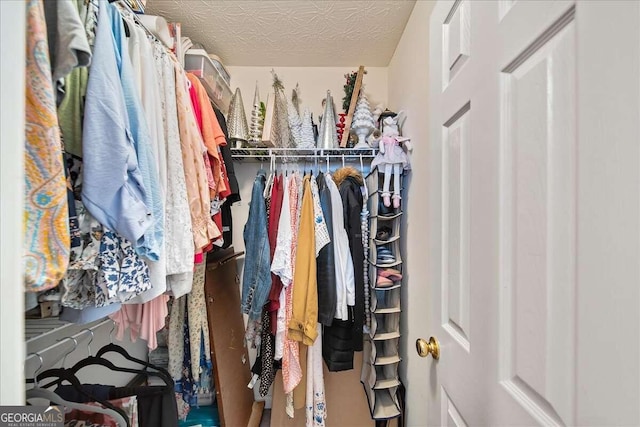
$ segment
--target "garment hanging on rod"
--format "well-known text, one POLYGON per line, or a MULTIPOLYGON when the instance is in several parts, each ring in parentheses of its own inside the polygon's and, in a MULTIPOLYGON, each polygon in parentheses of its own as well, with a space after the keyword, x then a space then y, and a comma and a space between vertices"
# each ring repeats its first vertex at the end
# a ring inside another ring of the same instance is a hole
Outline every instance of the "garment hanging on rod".
POLYGON ((98 413, 106 415, 117 422, 118 426, 125 427, 129 425, 127 421, 123 415, 115 410, 111 409, 105 409, 98 406, 91 405, 67 401, 54 392, 49 390, 38 388, 34 388, 26 391, 26 400, 33 399, 45 399, 49 402, 71 409, 92 413, 98 413))

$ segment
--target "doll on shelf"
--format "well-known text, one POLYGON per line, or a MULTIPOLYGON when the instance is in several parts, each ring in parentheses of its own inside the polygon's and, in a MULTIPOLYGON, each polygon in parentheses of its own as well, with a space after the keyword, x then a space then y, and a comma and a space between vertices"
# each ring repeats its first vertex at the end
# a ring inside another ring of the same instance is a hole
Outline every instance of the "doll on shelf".
POLYGON ((385 207, 391 206, 392 202, 395 209, 399 208, 401 199, 400 192, 400 176, 403 170, 410 170, 410 165, 409 158, 404 148, 411 152, 410 138, 400 136, 398 125, 402 112, 394 117, 384 117, 382 125, 383 129, 379 143, 379 152, 372 162, 371 169, 377 167, 379 172, 384 172, 384 179, 382 196, 382 200, 385 207), (393 173, 393 196, 390 192, 390 181, 393 173))

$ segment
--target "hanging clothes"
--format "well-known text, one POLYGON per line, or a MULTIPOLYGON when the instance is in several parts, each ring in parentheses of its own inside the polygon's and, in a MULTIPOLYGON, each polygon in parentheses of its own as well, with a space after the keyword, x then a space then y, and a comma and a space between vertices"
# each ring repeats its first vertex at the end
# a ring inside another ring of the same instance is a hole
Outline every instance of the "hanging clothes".
POLYGON ((254 181, 248 219, 243 232, 246 253, 251 255, 245 258, 243 276, 241 309, 243 313, 248 315, 250 321, 259 319, 262 313, 262 309, 267 300, 271 286, 269 245, 267 231, 267 214, 265 202, 263 197, 266 181, 265 171, 260 170, 254 181))
POLYGON ((210 196, 204 163, 202 155, 205 149, 194 114, 187 86, 189 81, 179 63, 175 62, 174 66, 176 73, 176 98, 178 110, 178 117, 184 169, 185 179, 189 201, 194 243, 197 251, 201 250, 209 245, 211 241, 216 239, 221 235, 220 231, 213 222, 210 216, 210 196))
POLYGON ((47 28, 47 35, 50 61, 52 69, 52 79, 56 92, 56 102, 58 106, 66 94, 64 79, 76 68, 89 66, 91 59, 91 52, 88 39, 85 33, 85 28, 80 16, 78 2, 74 0, 44 0, 43 4, 47 28))
POLYGON ((271 272, 279 278, 282 285, 281 291, 279 294, 278 308, 276 312, 276 325, 274 357, 275 360, 281 360, 283 356, 286 326, 286 299, 287 289, 292 281, 293 273, 291 260, 292 256, 292 221, 289 184, 293 177, 289 177, 285 176, 283 180, 283 196, 281 212, 278 225, 275 250, 271 266, 271 272))
POLYGON ((343 204, 343 216, 345 220, 345 229, 349 238, 349 245, 353 263, 354 270, 355 292, 355 304, 353 310, 353 347, 355 351, 362 351, 363 345, 364 301, 364 281, 362 272, 364 267, 364 251, 362 241, 362 233, 360 216, 364 202, 362 195, 361 187, 364 183, 363 177, 359 171, 352 167, 346 167, 339 170, 333 175, 340 192, 343 204))
MULTIPOLYGON (((167 165, 165 136, 163 124, 161 96, 162 92, 158 77, 157 69, 161 64, 156 65, 157 60, 155 50, 148 38, 145 31, 129 19, 124 19, 128 24, 129 32, 128 47, 136 86, 145 120, 148 126, 150 141, 149 153, 154 167, 158 172, 158 195, 161 206, 166 206, 166 175, 167 165)), ((155 298, 165 292, 167 288, 166 272, 165 229, 165 210, 154 212, 155 222, 162 231, 163 238, 159 245, 158 259, 147 261, 152 288, 131 300, 130 303, 145 303, 155 298)))
MULTIPOLYGON (((164 236, 163 223, 164 208, 160 194, 158 170, 150 125, 145 116, 142 104, 140 84, 136 85, 136 72, 132 65, 122 16, 113 4, 109 4, 107 9, 111 20, 116 49, 120 57, 119 69, 128 117, 143 183, 146 190, 145 195, 145 204, 150 208, 152 215, 151 226, 144 235, 144 241, 139 244, 132 242, 138 253, 152 261, 157 261, 162 252, 164 236)), ((149 66, 152 54, 146 43, 140 47, 145 49, 144 54, 145 68, 153 70, 149 66)))
MULTIPOLYGON (((190 99, 197 125, 202 137, 202 128, 203 124, 202 115, 202 111, 196 88, 189 78, 189 81, 188 86, 190 99)), ((203 148, 203 158, 208 185, 211 198, 213 198, 215 193, 216 183, 208 154, 206 152, 206 144, 203 148)), ((187 79, 189 77, 190 73, 187 73, 187 79)), ((195 262, 202 262, 199 259, 195 262)))
POLYGON ((274 353, 274 347, 275 343, 274 337, 270 332, 270 317, 269 312, 264 308, 262 316, 262 327, 259 351, 252 369, 252 373, 259 378, 259 394, 263 397, 267 395, 272 384, 275 378, 274 353))
POLYGON ((322 358, 322 326, 319 322, 317 325, 317 338, 312 346, 307 350, 307 369, 306 396, 305 403, 306 427, 324 427, 327 415, 322 358))
POLYGON ((52 79, 42 1, 30 0, 26 2, 27 31, 26 60, 25 145, 25 181, 24 222, 23 231, 25 244, 24 249, 25 289, 32 292, 46 290, 57 286, 65 273, 69 262, 70 242, 67 191, 65 178, 61 143, 56 114, 55 96, 52 79))
POLYGON ((109 230, 103 233, 100 245, 100 252, 98 258, 99 267, 96 282, 95 306, 100 307, 116 302, 125 302, 151 288, 148 266, 135 252, 130 242, 109 230))
POLYGON ((82 143, 83 147, 83 172, 82 201, 91 214, 104 226, 118 233, 128 240, 140 245, 144 240, 143 236, 152 225, 153 219, 150 206, 146 204, 146 190, 134 143, 133 134, 129 124, 124 92, 120 78, 119 63, 129 62, 119 57, 114 45, 114 35, 111 28, 110 13, 116 13, 104 0, 99 5, 98 22, 93 55, 93 64, 88 82, 82 143))
POLYGON ((318 318, 320 323, 324 325, 330 326, 333 320, 336 309, 336 266, 334 258, 334 245, 333 218, 331 194, 326 182, 324 174, 319 173, 316 179, 320 198, 320 202, 328 233, 331 240, 327 245, 320 250, 317 259, 318 306, 318 318))
MULTIPOLYGON (((329 371, 333 372, 353 369, 354 352, 355 348, 354 341, 354 312, 353 308, 356 302, 356 285, 355 268, 352 258, 350 247, 351 238, 345 228, 345 209, 342 196, 333 178, 327 175, 326 183, 331 193, 332 201, 335 260, 336 280, 336 311, 334 320, 330 326, 325 326, 322 351, 324 360, 329 371)), ((345 175, 339 178, 341 183, 345 175)))
POLYGON ((194 262, 194 238, 191 230, 192 226, 181 144, 176 99, 176 76, 174 66, 169 54, 165 54, 161 56, 162 66, 162 101, 166 146, 167 172, 165 226, 167 287, 176 299, 188 293, 192 285, 194 262))
POLYGON ((316 271, 316 234, 314 224, 315 219, 314 210, 314 200, 309 176, 305 176, 303 183, 303 195, 299 229, 298 234, 296 259, 294 271, 293 308, 292 317, 288 325, 289 338, 307 345, 312 345, 317 335, 316 325, 317 321, 317 294, 316 271))
POLYGON ((221 208, 221 219, 223 235, 223 249, 229 248, 233 243, 232 239, 233 219, 231 211, 231 205, 241 200, 240 195, 239 187, 235 173, 234 163, 229 144, 228 132, 225 118, 221 111, 214 107, 216 117, 224 134, 227 143, 221 146, 220 149, 223 160, 225 178, 228 183, 229 192, 225 196, 225 200, 221 208))
POLYGON ((343 206, 341 196, 337 187, 331 175, 325 175, 326 187, 329 189, 332 203, 333 233, 336 286, 336 301, 335 318, 340 320, 347 321, 349 317, 348 312, 348 306, 355 306, 355 293, 354 270, 353 263, 349 246, 349 238, 344 226, 343 206))
POLYGON ((166 295, 162 295, 144 304, 134 304, 122 305, 121 309, 109 317, 116 323, 116 339, 123 340, 125 331, 129 328, 130 339, 133 343, 139 338, 146 340, 149 350, 154 350, 158 346, 156 333, 165 327, 165 319, 168 314, 167 300, 170 298, 166 295))
MULTIPOLYGON (((271 201, 268 225, 268 234, 270 250, 270 258, 272 263, 273 261, 277 244, 277 239, 279 223, 283 207, 284 193, 283 182, 285 178, 282 176, 276 176, 272 186, 271 201)), ((267 310, 270 316, 270 330, 271 334, 275 335, 277 331, 277 313, 280 303, 280 295, 282 291, 283 285, 279 276, 271 272, 271 287, 268 299, 267 310)))
POLYGON ((210 337, 207 316, 207 312, 204 289, 205 285, 206 257, 204 261, 196 266, 193 281, 193 286, 191 291, 187 298, 187 309, 189 317, 189 323, 188 327, 189 331, 192 374, 194 381, 199 381, 201 372, 201 356, 205 356, 206 364, 211 365, 210 337), (203 348, 204 352, 200 350, 203 348))
MULTIPOLYGON (((284 336, 284 345, 282 357, 283 385, 285 393, 288 395, 287 400, 292 407, 292 392, 302 379, 302 370, 300 358, 299 342, 290 338, 288 326, 293 316, 293 290, 295 286, 294 280, 293 267, 296 261, 299 217, 301 206, 298 202, 299 184, 300 178, 295 173, 288 181, 289 215, 291 221, 289 225, 290 233, 285 233, 280 245, 280 231, 278 247, 282 247, 281 251, 281 263, 282 269, 272 267, 275 272, 280 275, 285 287, 285 311, 284 322, 279 326, 280 336, 284 336), (287 242, 291 243, 288 249, 284 247, 287 242), (289 254, 289 261, 285 259, 289 254)), ((281 224, 279 230, 287 230, 285 224, 281 224)), ((278 258, 274 258, 274 263, 278 258)))
MULTIPOLYGON (((77 427, 83 425, 97 425, 103 427, 118 427, 118 423, 113 419, 107 415, 100 413, 83 411, 75 409, 72 409, 65 413, 65 426, 73 426, 77 427)), ((115 407, 122 410, 126 417, 129 427, 140 427, 138 419, 138 404, 136 395, 117 399, 108 400, 108 402, 115 407)), ((85 404, 92 406, 103 407, 99 403, 91 402, 85 404)))
POLYGON ((229 195, 227 195, 225 204, 232 204, 241 200, 240 195, 239 187, 235 173, 234 161, 233 160, 229 143, 229 139, 226 120, 222 112, 218 109, 214 107, 215 114, 226 140, 226 144, 220 146, 221 153, 226 171, 226 176, 229 183, 229 195))
MULTIPOLYGON (((66 153, 72 156, 82 158, 82 124, 84 116, 84 107, 89 73, 87 67, 80 67, 72 70, 64 79, 64 98, 58 108, 58 117, 61 130, 64 137, 64 148, 66 153)), ((90 48, 93 48, 96 36, 96 26, 98 18, 98 11, 99 7, 98 0, 75 0, 76 6, 79 12, 80 18, 83 23, 86 37, 90 48)), ((53 0, 47 0, 51 3, 57 3, 53 0)))
POLYGON ((201 122, 202 138, 207 151, 208 157, 211 163, 211 169, 213 176, 214 184, 211 194, 212 200, 221 191, 226 191, 227 187, 222 177, 222 160, 219 153, 219 147, 226 144, 226 140, 212 107, 205 88, 197 77, 191 73, 187 73, 187 77, 194 89, 201 112, 201 122))

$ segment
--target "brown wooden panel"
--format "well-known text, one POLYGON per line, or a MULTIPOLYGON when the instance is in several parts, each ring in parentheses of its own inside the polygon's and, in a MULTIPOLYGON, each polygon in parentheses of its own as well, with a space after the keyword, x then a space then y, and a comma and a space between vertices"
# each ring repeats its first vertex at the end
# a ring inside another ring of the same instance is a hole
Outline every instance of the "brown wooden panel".
POLYGON ((215 256, 210 255, 207 265, 205 293, 207 304, 207 312, 211 343, 211 353, 214 369, 217 402, 222 426, 235 427, 246 426, 251 415, 254 399, 253 392, 246 387, 251 378, 250 365, 247 349, 244 345, 244 323, 240 308, 240 296, 238 284, 239 280, 235 258, 236 254, 231 249, 215 256))

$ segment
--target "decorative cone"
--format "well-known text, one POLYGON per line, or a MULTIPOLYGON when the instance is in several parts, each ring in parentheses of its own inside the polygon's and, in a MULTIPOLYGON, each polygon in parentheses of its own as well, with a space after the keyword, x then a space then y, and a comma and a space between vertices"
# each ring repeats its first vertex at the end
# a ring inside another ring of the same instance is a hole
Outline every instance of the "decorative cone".
POLYGON ((273 120, 273 126, 271 136, 271 140, 276 147, 286 148, 290 148, 294 145, 289 127, 287 100, 284 90, 284 86, 282 82, 278 77, 276 73, 272 69, 273 81, 273 86, 275 94, 273 120))
POLYGON ((318 148, 331 149, 338 148, 339 145, 337 135, 337 131, 335 117, 335 112, 333 104, 333 99, 329 90, 327 92, 327 96, 325 102, 324 111, 320 127, 318 139, 318 148))
POLYGON ((238 141, 247 142, 248 138, 248 126, 241 94, 240 88, 236 88, 235 94, 232 98, 229 109, 229 116, 227 121, 229 137, 230 141, 238 141))
POLYGON ((256 85, 252 110, 251 113, 249 133, 249 137, 248 142, 253 145, 258 145, 262 142, 263 123, 264 119, 262 116, 260 105, 260 100, 257 81, 256 85))
POLYGON ((315 148, 315 139, 312 119, 311 114, 308 108, 305 108, 302 121, 301 130, 301 143, 297 148, 315 148))
POLYGON ((299 148, 302 143, 302 122, 300 117, 293 103, 288 103, 288 120, 291 137, 293 140, 294 146, 299 148))

